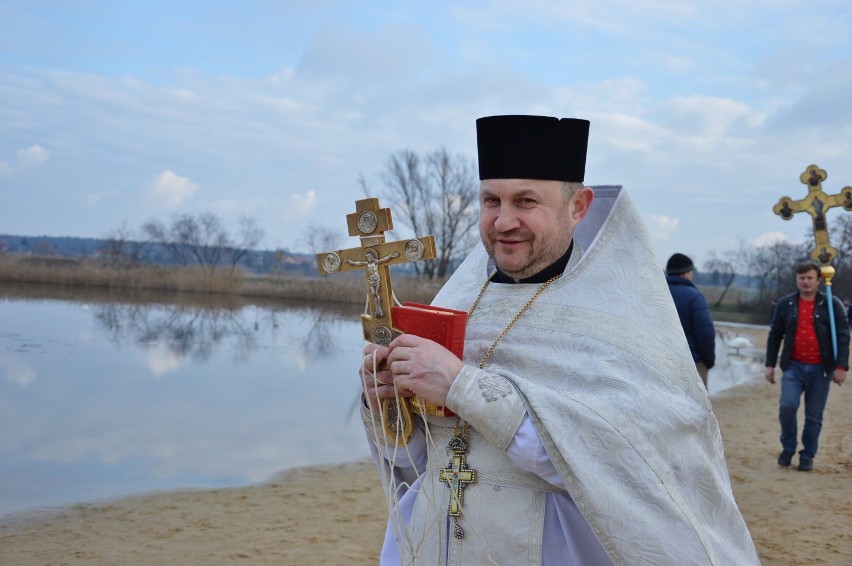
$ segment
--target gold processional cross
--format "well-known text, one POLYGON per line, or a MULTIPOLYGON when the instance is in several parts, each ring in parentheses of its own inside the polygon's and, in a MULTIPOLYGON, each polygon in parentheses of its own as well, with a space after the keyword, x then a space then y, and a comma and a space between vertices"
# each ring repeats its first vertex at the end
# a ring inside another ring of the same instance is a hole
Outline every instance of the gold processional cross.
POLYGON ((796 212, 807 212, 812 216, 815 241, 815 246, 809 256, 824 266, 829 265, 834 257, 838 255, 838 250, 829 244, 829 234, 825 214, 830 208, 841 206, 848 211, 852 211, 852 187, 846 186, 836 195, 826 195, 822 188, 822 183, 827 177, 827 172, 812 164, 800 175, 800 181, 808 186, 808 195, 802 199, 795 201, 787 196, 782 197, 777 204, 773 207, 773 211, 785 220, 790 220, 796 212))
MULTIPOLYGON (((820 269, 824 282, 829 304, 833 301, 831 290, 832 280, 835 274, 835 269, 831 265, 832 260, 837 256, 838 250, 829 244, 829 235, 825 213, 832 207, 841 206, 848 211, 852 211, 852 187, 846 186, 836 195, 829 196, 822 191, 822 183, 827 177, 827 172, 814 165, 809 165, 805 171, 800 176, 801 183, 808 185, 809 194, 803 199, 795 201, 785 196, 773 207, 773 211, 785 220, 790 220, 795 212, 806 211, 812 216, 814 231, 815 245, 809 256, 823 265, 820 269)), ((836 357, 838 349, 833 309, 829 309, 833 351, 836 357)))
MULTIPOLYGON (((364 340, 386 347, 401 332, 394 327, 392 317, 393 295, 389 270, 390 265, 436 258, 434 236, 428 236, 386 243, 384 232, 393 229, 391 209, 380 207, 378 198, 370 198, 356 201, 356 212, 347 215, 349 235, 360 237, 361 247, 316 254, 318 272, 324 275, 363 269, 365 274, 368 294, 368 312, 361 315, 364 340)), ((413 421, 410 403, 407 398, 399 398, 399 404, 395 398, 383 401, 383 427, 387 437, 404 444, 413 431, 413 421)))

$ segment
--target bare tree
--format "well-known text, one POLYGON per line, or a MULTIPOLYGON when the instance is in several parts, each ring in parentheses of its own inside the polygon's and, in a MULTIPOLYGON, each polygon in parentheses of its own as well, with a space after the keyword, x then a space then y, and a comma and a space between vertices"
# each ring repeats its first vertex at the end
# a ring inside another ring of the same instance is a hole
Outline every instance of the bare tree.
POLYGON ((311 253, 315 254, 339 249, 345 239, 341 233, 328 227, 313 223, 315 224, 310 224, 304 237, 299 240, 299 245, 311 253))
POLYGON ((797 244, 787 241, 778 241, 769 245, 757 247, 751 247, 746 256, 749 275, 759 278, 760 284, 759 289, 761 297, 764 300, 778 296, 789 290, 795 284, 794 271, 795 264, 808 256, 806 245, 797 244))
POLYGON ((746 267, 744 259, 748 256, 747 245, 741 241, 738 249, 725 252, 722 257, 718 257, 715 252, 710 252, 710 259, 704 262, 704 270, 712 275, 714 280, 714 284, 721 285, 722 291, 713 307, 719 308, 736 280, 737 276, 738 270, 746 267))
POLYGON ((235 271, 237 263, 250 251, 256 248, 265 235, 264 231, 257 224, 257 219, 244 216, 239 219, 238 240, 229 248, 230 258, 230 270, 232 274, 235 271))
POLYGON ((129 228, 126 219, 120 225, 107 231, 104 237, 105 243, 102 253, 102 260, 108 264, 117 265, 127 262, 127 244, 131 237, 129 228))
POLYGON ((197 219, 187 215, 181 218, 178 224, 179 228, 178 236, 181 241, 186 242, 202 269, 209 270, 212 275, 218 265, 223 262, 232 244, 228 234, 218 217, 210 211, 199 215, 197 219))
POLYGON ((152 219, 143 224, 142 231, 146 235, 150 242, 162 246, 175 262, 181 265, 186 266, 192 263, 192 255, 188 246, 179 240, 174 232, 175 225, 179 219, 174 218, 171 226, 168 226, 160 220, 152 219))
MULTIPOLYGON (((477 211, 475 206, 478 195, 478 185, 472 161, 461 155, 452 155, 443 147, 422 157, 411 150, 402 150, 390 156, 385 171, 380 175, 386 187, 385 196, 390 202, 401 223, 410 229, 415 236, 434 235, 436 243, 437 259, 414 264, 416 272, 430 278, 446 276, 453 260, 467 252, 476 240, 477 211)), ((367 189, 363 176, 359 179, 362 187, 367 189)))
POLYGON ((103 252, 103 260, 113 265, 133 264, 141 261, 147 243, 139 238, 134 239, 133 232, 129 226, 127 221, 124 219, 120 225, 107 231, 104 238, 106 240, 103 252))
POLYGON ((229 263, 233 272, 238 261, 254 246, 258 244, 264 233, 256 224, 255 220, 246 218, 241 220, 240 242, 235 244, 219 218, 211 212, 205 212, 195 217, 189 214, 174 216, 169 226, 157 220, 151 220, 143 225, 143 230, 153 242, 160 244, 166 249, 176 262, 182 265, 198 264, 203 271, 213 274, 218 266, 229 263))

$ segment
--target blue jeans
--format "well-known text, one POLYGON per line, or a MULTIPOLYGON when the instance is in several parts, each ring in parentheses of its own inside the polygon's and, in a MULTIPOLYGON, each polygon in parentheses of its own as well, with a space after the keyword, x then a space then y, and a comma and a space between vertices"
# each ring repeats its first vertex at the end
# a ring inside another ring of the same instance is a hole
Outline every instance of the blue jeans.
POLYGON ((817 452, 819 435, 821 430, 823 413, 826 405, 831 379, 824 371, 821 365, 791 362, 788 368, 782 372, 779 408, 779 417, 781 428, 780 440, 783 450, 795 453, 797 445, 797 414, 802 394, 804 394, 805 405, 804 414, 805 419, 802 435, 803 450, 801 451, 800 458, 812 460, 817 452))

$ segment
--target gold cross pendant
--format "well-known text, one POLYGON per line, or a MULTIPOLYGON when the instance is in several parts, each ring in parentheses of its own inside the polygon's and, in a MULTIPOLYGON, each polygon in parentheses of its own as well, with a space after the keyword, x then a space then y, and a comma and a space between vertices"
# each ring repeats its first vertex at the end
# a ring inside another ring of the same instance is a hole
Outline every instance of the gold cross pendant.
POLYGON ((439 481, 445 482, 451 491, 448 511, 448 515, 453 517, 455 522, 454 537, 461 540, 464 536, 464 532, 458 522, 463 504, 463 497, 465 488, 476 480, 476 470, 469 468, 465 461, 465 457, 468 447, 467 442, 456 433, 448 445, 452 454, 451 459, 447 467, 440 470, 439 475, 439 481))

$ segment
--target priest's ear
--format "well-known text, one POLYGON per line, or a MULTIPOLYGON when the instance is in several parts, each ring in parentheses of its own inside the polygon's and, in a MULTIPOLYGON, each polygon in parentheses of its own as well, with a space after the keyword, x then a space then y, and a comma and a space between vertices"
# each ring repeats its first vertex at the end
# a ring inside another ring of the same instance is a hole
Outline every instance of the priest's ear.
POLYGON ((569 213, 572 227, 575 227, 585 216, 589 210, 594 197, 592 189, 585 187, 579 187, 571 198, 569 213))

